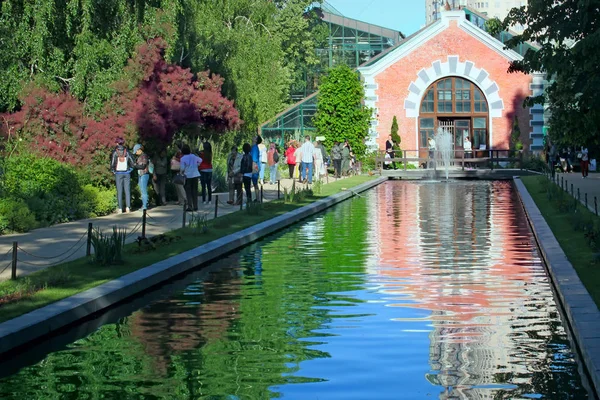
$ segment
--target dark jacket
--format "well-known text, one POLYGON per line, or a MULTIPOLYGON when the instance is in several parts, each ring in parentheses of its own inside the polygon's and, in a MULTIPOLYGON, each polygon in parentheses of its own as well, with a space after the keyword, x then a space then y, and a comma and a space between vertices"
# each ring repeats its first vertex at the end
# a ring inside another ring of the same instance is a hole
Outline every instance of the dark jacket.
POLYGON ((331 151, 331 156, 333 160, 341 160, 342 158, 342 150, 340 145, 334 145, 331 151))
POLYGON ((141 177, 141 175, 145 175, 149 173, 149 159, 147 153, 143 153, 137 157, 134 167, 138 170, 138 173, 141 177))
POLYGON ((134 161, 131 155, 125 147, 121 145, 116 147, 111 156, 111 162, 110 166, 111 172, 116 173, 130 173, 134 168, 134 161), (118 158, 125 156, 127 159, 127 171, 116 171, 118 160, 118 158))
POLYGON ((241 163, 240 173, 244 174, 253 172, 253 159, 251 153, 247 153, 243 155, 243 157, 241 163))

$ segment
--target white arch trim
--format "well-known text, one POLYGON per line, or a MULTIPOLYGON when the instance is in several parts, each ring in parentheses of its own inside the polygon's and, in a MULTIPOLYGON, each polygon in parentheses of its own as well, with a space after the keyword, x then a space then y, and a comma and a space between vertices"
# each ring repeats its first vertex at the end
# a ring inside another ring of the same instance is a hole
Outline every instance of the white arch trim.
POLYGON ((504 103, 499 94, 499 86, 495 81, 491 80, 488 72, 484 69, 477 68, 474 62, 470 61, 460 62, 458 56, 448 56, 448 60, 444 63, 439 60, 433 62, 431 67, 419 71, 417 75, 417 79, 410 83, 408 90, 409 94, 404 103, 404 107, 407 117, 419 118, 421 102, 428 87, 437 80, 454 76, 463 78, 469 80, 481 90, 488 104, 490 118, 497 118, 502 117, 502 113, 504 109, 504 103))

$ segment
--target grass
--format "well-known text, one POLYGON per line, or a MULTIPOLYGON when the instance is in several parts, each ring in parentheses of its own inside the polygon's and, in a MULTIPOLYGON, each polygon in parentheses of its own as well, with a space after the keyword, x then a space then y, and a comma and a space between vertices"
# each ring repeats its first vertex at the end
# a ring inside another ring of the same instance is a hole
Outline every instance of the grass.
MULTIPOLYGON (((547 178, 540 176, 521 177, 521 179, 534 200, 558 241, 565 254, 575 269, 578 275, 598 307, 600 307, 600 267, 596 253, 587 243, 582 230, 575 230, 570 220, 569 213, 560 212, 547 198, 546 192, 547 178)), ((577 210, 586 220, 597 220, 599 218, 579 203, 577 210)))
POLYGON ((123 254, 125 262, 121 265, 101 266, 93 264, 86 257, 45 269, 15 280, 0 282, 0 323, 115 279, 132 272, 217 239, 270 219, 357 185, 376 178, 368 176, 357 176, 330 183, 322 187, 321 193, 294 204, 284 204, 282 200, 263 203, 262 212, 258 214, 251 214, 244 210, 225 215, 208 222, 208 232, 195 234, 193 228, 183 228, 168 233, 167 235, 181 238, 162 247, 146 252, 137 252, 138 243, 126 244, 123 254))

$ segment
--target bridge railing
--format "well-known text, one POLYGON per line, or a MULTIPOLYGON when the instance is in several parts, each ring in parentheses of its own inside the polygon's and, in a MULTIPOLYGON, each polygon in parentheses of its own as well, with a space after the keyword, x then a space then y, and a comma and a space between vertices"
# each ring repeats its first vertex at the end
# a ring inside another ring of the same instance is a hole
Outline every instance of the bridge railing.
MULTIPOLYGON (((504 162, 518 163, 519 169, 523 169, 523 150, 498 149, 488 149, 484 150, 474 150, 470 153, 463 150, 453 150, 454 156, 449 160, 451 165, 458 165, 465 169, 465 164, 476 165, 479 167, 487 167, 493 170, 495 163, 504 162)), ((386 150, 378 150, 376 157, 376 165, 379 170, 383 169, 385 163, 399 162, 403 164, 403 169, 407 170, 407 163, 417 162, 420 165, 431 165, 434 170, 437 168, 437 150, 427 152, 428 157, 421 157, 418 150, 401 150, 394 150, 394 157, 386 158, 386 150)))

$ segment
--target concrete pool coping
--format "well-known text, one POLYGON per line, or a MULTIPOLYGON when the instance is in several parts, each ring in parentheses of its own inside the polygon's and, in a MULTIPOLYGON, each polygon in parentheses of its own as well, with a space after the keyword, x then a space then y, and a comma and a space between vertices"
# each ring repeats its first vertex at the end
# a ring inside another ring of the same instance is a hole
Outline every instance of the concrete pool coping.
POLYGON ((515 176, 514 181, 532 230, 552 281, 571 328, 572 333, 579 348, 582 360, 590 376, 596 394, 600 393, 600 312, 594 301, 581 281, 572 265, 567 258, 552 231, 523 183, 519 178, 515 176))
POLYGON ((245 246, 261 238, 280 230, 342 202, 387 181, 388 177, 379 177, 323 199, 229 235, 223 237, 133 272, 101 285, 35 310, 0 324, 0 354, 16 350, 33 341, 38 340, 80 320, 96 313, 152 287, 160 284, 182 273, 217 259, 222 256, 245 246))

